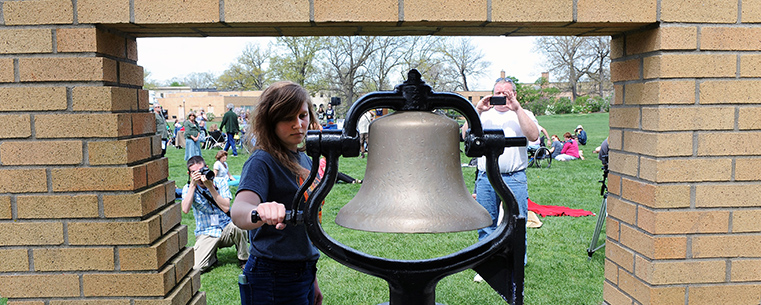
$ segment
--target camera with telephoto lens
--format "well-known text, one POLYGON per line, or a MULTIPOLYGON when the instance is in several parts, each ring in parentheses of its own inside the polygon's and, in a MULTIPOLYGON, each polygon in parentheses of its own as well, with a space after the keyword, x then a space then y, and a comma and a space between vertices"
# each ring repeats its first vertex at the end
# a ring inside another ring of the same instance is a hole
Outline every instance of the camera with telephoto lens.
POLYGON ((208 166, 205 166, 199 170, 200 174, 205 176, 207 180, 213 180, 215 176, 215 173, 208 168, 208 166))
POLYGON ((490 99, 489 103, 492 105, 506 105, 506 96, 491 96, 490 99))

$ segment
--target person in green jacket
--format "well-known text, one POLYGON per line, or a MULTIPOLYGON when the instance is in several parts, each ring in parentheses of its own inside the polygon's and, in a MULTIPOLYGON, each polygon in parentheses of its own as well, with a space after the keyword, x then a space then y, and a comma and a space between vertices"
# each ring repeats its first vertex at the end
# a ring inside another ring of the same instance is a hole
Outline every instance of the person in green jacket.
POLYGON ((230 104, 227 104, 227 111, 224 115, 221 124, 221 130, 225 131, 227 136, 227 140, 223 151, 228 151, 229 147, 232 147, 232 152, 234 157, 238 155, 235 141, 234 137, 240 130, 238 122, 238 116, 233 112, 234 106, 231 102, 230 104))

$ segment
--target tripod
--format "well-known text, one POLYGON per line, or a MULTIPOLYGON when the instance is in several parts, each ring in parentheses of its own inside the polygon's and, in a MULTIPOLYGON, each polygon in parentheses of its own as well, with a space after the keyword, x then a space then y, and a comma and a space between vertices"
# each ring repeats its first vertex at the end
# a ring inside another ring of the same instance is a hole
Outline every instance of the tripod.
POLYGON ((602 185, 601 186, 601 196, 603 197, 600 209, 598 216, 596 227, 594 231, 590 245, 587 251, 590 261, 595 251, 596 251, 605 246, 605 240, 601 245, 597 245, 599 241, 599 236, 607 215, 607 203, 608 191, 606 183, 607 177, 609 172, 607 164, 602 167, 603 171, 603 179, 599 181, 602 185))

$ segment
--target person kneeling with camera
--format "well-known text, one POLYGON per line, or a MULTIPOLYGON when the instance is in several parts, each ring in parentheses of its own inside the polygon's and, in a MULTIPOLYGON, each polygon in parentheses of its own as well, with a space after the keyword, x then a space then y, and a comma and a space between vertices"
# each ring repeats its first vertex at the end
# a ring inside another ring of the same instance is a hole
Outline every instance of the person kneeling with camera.
POLYGON ((194 268, 199 269, 203 272, 208 271, 217 261, 217 249, 227 247, 236 246, 239 266, 245 263, 249 256, 249 252, 245 231, 239 228, 232 223, 229 213, 232 196, 227 184, 213 185, 214 172, 210 170, 201 156, 193 156, 187 162, 189 179, 182 191, 182 213, 189 213, 191 206, 196 223, 195 231, 196 241, 194 246, 195 258, 194 268))

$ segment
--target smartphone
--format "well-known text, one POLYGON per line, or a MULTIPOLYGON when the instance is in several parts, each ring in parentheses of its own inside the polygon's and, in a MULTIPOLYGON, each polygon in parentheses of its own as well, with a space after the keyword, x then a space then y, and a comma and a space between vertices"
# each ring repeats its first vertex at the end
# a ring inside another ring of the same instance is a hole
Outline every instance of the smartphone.
POLYGON ((490 99, 490 104, 493 105, 506 105, 506 96, 491 96, 490 99))

